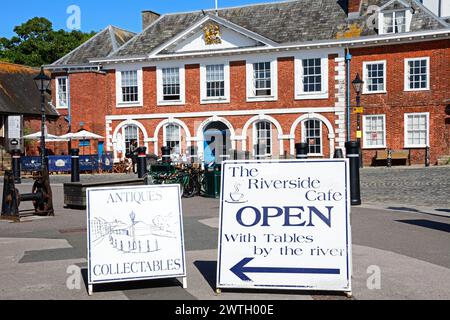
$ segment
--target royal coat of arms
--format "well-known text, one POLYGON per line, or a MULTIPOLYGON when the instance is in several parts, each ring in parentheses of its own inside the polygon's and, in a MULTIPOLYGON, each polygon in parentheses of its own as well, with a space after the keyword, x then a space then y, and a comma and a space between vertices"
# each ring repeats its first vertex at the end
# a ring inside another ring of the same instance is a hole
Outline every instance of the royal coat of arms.
POLYGON ((208 45, 216 44, 220 44, 222 43, 219 25, 211 24, 209 24, 203 28, 204 33, 205 43, 208 45))

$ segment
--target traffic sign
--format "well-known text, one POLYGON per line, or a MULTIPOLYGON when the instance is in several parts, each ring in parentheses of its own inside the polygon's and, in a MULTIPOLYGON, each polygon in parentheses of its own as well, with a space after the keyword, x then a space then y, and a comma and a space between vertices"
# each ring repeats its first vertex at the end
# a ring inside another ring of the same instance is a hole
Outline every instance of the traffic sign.
POLYGON ((329 160, 240 161, 225 161, 222 166, 222 178, 217 283, 217 289, 235 288, 244 289, 281 289, 351 291, 351 240, 350 221, 349 164, 347 159, 329 160))

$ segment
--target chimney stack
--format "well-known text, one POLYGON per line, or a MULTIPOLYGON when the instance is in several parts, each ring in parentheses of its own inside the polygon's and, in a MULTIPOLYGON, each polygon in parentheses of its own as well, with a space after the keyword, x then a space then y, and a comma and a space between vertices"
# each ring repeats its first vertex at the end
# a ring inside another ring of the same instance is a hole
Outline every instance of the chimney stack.
POLYGON ((362 0, 347 0, 348 15, 350 18, 359 16, 361 7, 361 4, 362 0))
POLYGON ((147 11, 142 11, 142 22, 143 30, 145 29, 160 17, 160 14, 156 13, 152 11, 146 10, 147 11))

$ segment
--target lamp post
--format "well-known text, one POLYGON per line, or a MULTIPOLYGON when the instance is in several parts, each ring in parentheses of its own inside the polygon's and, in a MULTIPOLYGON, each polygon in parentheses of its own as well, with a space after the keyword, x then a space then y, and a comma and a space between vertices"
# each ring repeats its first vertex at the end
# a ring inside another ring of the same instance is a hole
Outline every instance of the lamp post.
MULTIPOLYGON (((357 132, 356 136, 360 146, 361 146, 361 139, 362 135, 361 126, 361 113, 362 115, 360 96, 364 82, 360 77, 359 73, 357 73, 356 77, 352 82, 353 87, 357 95, 356 98, 356 103, 357 111, 356 109, 357 117, 357 132)), ((363 165, 363 161, 361 147, 360 148, 359 152, 360 156, 360 166, 362 169, 363 165)))
POLYGON ((34 79, 36 85, 41 94, 41 105, 40 103, 41 111, 41 138, 40 142, 41 154, 41 162, 43 169, 47 164, 46 158, 45 139, 45 124, 46 120, 45 111, 45 94, 49 87, 51 80, 44 72, 43 66, 40 72, 34 79))

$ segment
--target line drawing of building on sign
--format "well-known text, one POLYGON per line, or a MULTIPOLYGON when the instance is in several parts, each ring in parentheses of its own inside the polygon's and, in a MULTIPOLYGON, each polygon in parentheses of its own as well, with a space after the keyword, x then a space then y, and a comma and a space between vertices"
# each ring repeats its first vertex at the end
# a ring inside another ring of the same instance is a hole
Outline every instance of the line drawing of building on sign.
POLYGON ((106 242, 115 249, 124 253, 150 253, 159 251, 163 249, 160 243, 162 238, 171 238, 175 239, 177 237, 174 228, 177 224, 171 212, 166 215, 158 215, 149 222, 137 219, 137 214, 133 210, 129 215, 129 221, 125 221, 116 220, 109 222, 102 218, 97 217, 90 221, 91 231, 91 236, 95 247, 106 242))

